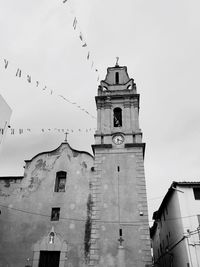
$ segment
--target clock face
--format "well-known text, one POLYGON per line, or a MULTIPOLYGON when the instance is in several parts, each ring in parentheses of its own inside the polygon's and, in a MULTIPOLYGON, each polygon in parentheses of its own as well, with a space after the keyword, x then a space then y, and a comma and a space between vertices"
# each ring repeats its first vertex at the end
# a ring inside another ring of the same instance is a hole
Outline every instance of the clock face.
POLYGON ((122 135, 118 134, 119 135, 115 135, 113 138, 113 142, 118 145, 122 144, 124 141, 124 137, 122 135))

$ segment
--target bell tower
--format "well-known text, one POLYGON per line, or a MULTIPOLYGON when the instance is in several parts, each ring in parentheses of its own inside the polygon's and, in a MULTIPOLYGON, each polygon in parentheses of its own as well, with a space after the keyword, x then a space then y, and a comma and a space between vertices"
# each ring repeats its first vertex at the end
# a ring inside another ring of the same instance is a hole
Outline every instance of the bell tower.
POLYGON ((133 79, 130 79, 127 72, 127 68, 116 65, 115 67, 111 67, 107 69, 107 74, 105 80, 100 82, 101 83, 98 89, 98 96, 96 96, 97 114, 97 130, 95 136, 95 144, 111 144, 115 143, 119 139, 113 137, 120 135, 123 136, 123 143, 142 143, 142 134, 139 128, 139 121, 138 117, 139 113, 139 95, 136 91, 136 85, 133 79))
POLYGON ((95 144, 92 146, 95 157, 94 175, 91 184, 91 197, 92 203, 91 226, 89 266, 94 266, 105 267, 109 266, 128 267, 144 267, 151 266, 151 255, 149 231, 146 189, 143 158, 144 160, 145 145, 142 141, 142 133, 139 127, 139 97, 134 80, 129 78, 126 66, 119 66, 117 62, 116 65, 108 68, 106 78, 100 84, 98 88, 98 94, 95 99, 97 108, 97 129, 95 135, 95 144))

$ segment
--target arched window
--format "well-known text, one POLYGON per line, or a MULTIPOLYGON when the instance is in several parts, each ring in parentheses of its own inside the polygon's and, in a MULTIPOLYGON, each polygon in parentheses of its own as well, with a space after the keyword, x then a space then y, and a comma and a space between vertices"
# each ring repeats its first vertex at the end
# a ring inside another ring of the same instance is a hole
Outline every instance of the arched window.
POLYGON ((66 179, 67 173, 64 171, 60 171, 56 173, 56 179, 55 188, 55 192, 65 192, 66 179))
POLYGON ((113 123, 114 127, 122 127, 122 112, 121 108, 118 107, 114 109, 113 112, 113 123))
POLYGON ((115 75, 115 80, 116 84, 119 84, 119 72, 116 72, 115 75))

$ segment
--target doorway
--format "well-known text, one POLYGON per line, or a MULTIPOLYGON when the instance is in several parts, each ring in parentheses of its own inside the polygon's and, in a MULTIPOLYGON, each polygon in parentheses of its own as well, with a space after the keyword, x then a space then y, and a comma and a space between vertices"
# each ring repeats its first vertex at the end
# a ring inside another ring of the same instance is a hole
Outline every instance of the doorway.
POLYGON ((59 267, 60 255, 60 251, 40 251, 39 266, 37 267, 59 267))

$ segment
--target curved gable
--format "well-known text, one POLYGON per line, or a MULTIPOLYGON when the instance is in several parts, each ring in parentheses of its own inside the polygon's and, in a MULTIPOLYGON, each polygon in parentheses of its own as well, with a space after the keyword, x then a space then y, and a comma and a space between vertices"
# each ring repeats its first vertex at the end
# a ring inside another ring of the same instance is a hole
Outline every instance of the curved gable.
POLYGON ((55 149, 54 150, 41 152, 36 155, 29 160, 25 160, 25 164, 26 162, 27 164, 31 162, 37 158, 37 157, 45 155, 54 155, 58 153, 60 153, 61 149, 64 147, 68 146, 68 148, 73 152, 71 153, 77 154, 75 153, 80 154, 86 154, 93 158, 94 160, 94 158, 90 153, 85 151, 81 151, 74 149, 67 143, 61 143, 61 145, 55 149))

